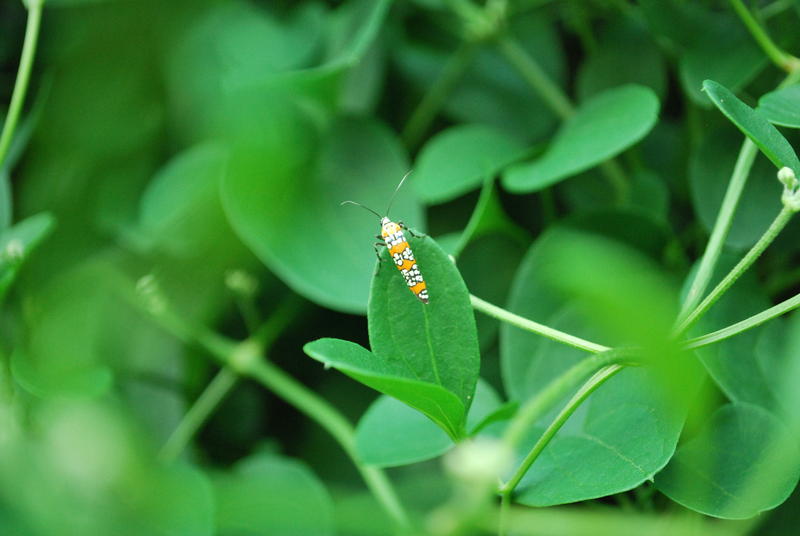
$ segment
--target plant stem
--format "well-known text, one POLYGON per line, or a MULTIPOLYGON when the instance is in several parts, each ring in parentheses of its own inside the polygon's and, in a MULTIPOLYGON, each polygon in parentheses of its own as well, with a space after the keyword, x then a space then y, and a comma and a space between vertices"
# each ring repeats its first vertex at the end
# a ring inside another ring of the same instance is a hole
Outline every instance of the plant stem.
POLYGON ((563 119, 569 119, 575 112, 574 107, 569 99, 544 71, 541 67, 521 46, 517 41, 508 36, 503 36, 498 39, 499 50, 526 81, 553 111, 563 119))
POLYGON ((359 461, 355 448, 355 431, 351 424, 331 405, 321 397, 268 361, 260 360, 253 362, 248 374, 318 423, 336 439, 354 463, 372 492, 390 515, 400 527, 409 527, 409 519, 385 473, 376 467, 364 465, 359 461))
POLYGON ((198 398, 169 437, 159 454, 162 461, 169 462, 175 460, 186 447, 193 437, 236 383, 238 378, 237 373, 226 367, 221 369, 198 398))
POLYGON ((508 323, 524 330, 539 334, 552 340, 583 350, 593 353, 598 353, 610 350, 609 347, 594 343, 563 332, 520 316, 485 301, 471 294, 470 299, 473 308, 487 315, 508 323))
POLYGON ((477 50, 477 44, 470 42, 462 43, 445 65, 439 76, 434 82, 412 114, 402 133, 402 138, 407 147, 416 147, 419 143, 446 100, 471 63, 477 50))
POLYGON ((749 138, 745 138, 740 150, 739 154, 711 234, 698 269, 691 284, 679 316, 679 323, 683 321, 688 314, 699 302, 711 279, 732 223, 733 218, 755 158, 758 152, 758 148, 749 138))
POLYGON ((683 333, 700 318, 757 259, 791 219, 794 214, 794 210, 785 206, 758 241, 699 305, 678 325, 677 334, 683 333))
POLYGON ((800 59, 786 52, 776 45, 769 35, 753 16, 749 9, 743 4, 742 0, 729 0, 731 5, 755 40, 772 62, 780 68, 788 72, 792 72, 800 68, 800 59))
POLYGON ((686 348, 692 349, 706 346, 731 337, 760 325, 770 320, 793 310, 800 306, 800 293, 772 307, 734 324, 708 334, 693 338, 686 341, 686 348))
POLYGON ((31 0, 28 6, 28 16, 22 52, 11 100, 0 138, 0 170, 2 170, 13 138, 26 95, 37 44, 42 12, 42 0, 31 0))

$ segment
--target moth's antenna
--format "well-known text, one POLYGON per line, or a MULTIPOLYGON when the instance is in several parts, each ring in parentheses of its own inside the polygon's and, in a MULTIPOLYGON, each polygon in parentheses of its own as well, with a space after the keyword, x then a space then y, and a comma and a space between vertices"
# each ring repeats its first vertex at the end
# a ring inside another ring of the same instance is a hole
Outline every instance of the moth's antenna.
POLYGON ((410 169, 403 177, 398 184, 391 197, 387 207, 386 214, 388 218, 389 212, 397 194, 403 184, 412 172, 410 169))
POLYGON ((356 205, 369 211, 376 215, 378 218, 382 218, 382 216, 372 209, 364 205, 354 201, 346 200, 347 201, 343 201, 340 205, 341 206, 348 204, 356 205))

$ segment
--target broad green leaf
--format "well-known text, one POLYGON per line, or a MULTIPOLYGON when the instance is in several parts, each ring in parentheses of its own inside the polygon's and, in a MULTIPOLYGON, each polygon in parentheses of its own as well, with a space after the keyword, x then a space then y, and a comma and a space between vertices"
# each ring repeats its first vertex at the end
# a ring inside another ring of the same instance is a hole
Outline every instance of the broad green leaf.
MULTIPOLYGON (((236 233, 270 269, 298 293, 323 306, 352 313, 363 313, 366 309, 370 275, 374 265, 373 238, 380 229, 377 217, 360 208, 340 205, 343 200, 353 200, 383 212, 395 187, 408 168, 405 153, 395 136, 384 126, 369 119, 339 118, 320 130, 310 115, 280 100, 250 111, 251 121, 242 132, 222 184, 223 205, 236 233)), ((400 191, 393 206, 393 216, 424 229, 423 213, 408 191, 400 191)))
POLYGON ((510 163, 519 158, 525 153, 525 149, 521 143, 502 132, 490 127, 474 124, 455 126, 436 135, 422 148, 416 162, 413 184, 421 199, 429 203, 439 203, 448 201, 478 187, 510 163))
MULTIPOLYGON (((539 140, 549 134, 555 122, 555 115, 533 91, 499 52, 490 47, 481 47, 461 79, 444 103, 443 114, 459 122, 484 124, 497 128, 519 140, 530 141, 539 140)), ((564 79, 565 59, 554 24, 545 10, 537 10, 516 15, 509 20, 509 30, 526 50, 542 67, 549 77, 561 85, 564 79)), ((398 47, 397 60, 402 73, 415 88, 413 106, 429 88, 432 80, 440 76, 459 43, 455 40, 433 45, 410 39, 398 47)), ((429 28, 433 35, 441 35, 441 26, 435 25, 429 28)))
POLYGON ((53 216, 48 213, 41 213, 30 217, 4 230, 0 235, 0 303, 13 283, 23 262, 52 231, 55 224, 53 216))
MULTIPOLYGON (((737 159, 737 151, 731 149, 741 146, 741 136, 730 129, 709 128, 701 140, 692 149, 689 162, 689 182, 692 204, 700 222, 709 234, 712 230, 737 159)), ((725 241, 729 247, 742 250, 751 246, 758 240, 781 209, 781 185, 776 179, 774 168, 767 159, 758 157, 753 165, 725 241)))
MULTIPOLYGON (((662 176, 646 170, 642 170, 630 175, 628 197, 629 203, 625 208, 631 212, 635 212, 652 219, 666 222, 669 209, 670 191, 662 176)), ((565 181, 558 186, 564 194, 565 199, 574 210, 584 212, 594 212, 615 209, 619 204, 613 191, 609 186, 608 179, 597 170, 593 169, 577 177, 576 180, 565 181)))
POLYGON ((583 101, 606 90, 622 85, 633 83, 651 88, 659 98, 663 99, 666 89, 666 66, 661 53, 652 38, 641 24, 633 23, 632 19, 620 18, 600 33, 598 45, 580 66, 576 75, 576 90, 579 101, 583 101))
POLYGON ((655 484, 661 492, 682 505, 707 515, 729 519, 744 519, 778 506, 788 497, 797 484, 800 473, 800 452, 794 436, 779 419, 766 410, 750 404, 734 403, 721 407, 711 418, 706 428, 682 446, 664 470, 656 476, 655 484))
POLYGON ((216 504, 216 525, 219 536, 238 536, 268 534, 279 534, 289 536, 321 536, 334 534, 333 505, 327 490, 315 475, 302 462, 264 452, 253 455, 239 462, 227 472, 215 474, 212 480, 216 504))
POLYGON ((157 174, 142 197, 140 212, 141 231, 151 240, 175 254, 190 255, 220 240, 231 241, 231 232, 219 200, 219 187, 223 174, 227 155, 223 147, 211 143, 189 149, 170 160, 157 174))
POLYGON ((659 109, 659 101, 651 89, 635 85, 626 85, 607 91, 588 100, 577 110, 576 114, 564 123, 547 151, 539 158, 530 163, 518 164, 507 169, 503 176, 503 185, 511 191, 519 193, 537 191, 594 166, 619 153, 642 139, 655 124, 659 109))
MULTIPOLYGON (((674 361, 675 367, 645 367, 625 369, 602 385, 570 418, 533 465, 520 484, 516 500, 525 505, 544 506, 596 498, 633 488, 652 476, 666 464, 673 452, 682 426, 686 400, 694 391, 697 374, 686 374, 674 361)), ((639 257, 618 245, 605 248, 601 256, 593 245, 581 266, 571 267, 564 261, 575 262, 581 242, 567 242, 571 233, 556 229, 545 233, 529 251, 518 270, 511 293, 508 309, 531 319, 601 344, 651 342, 663 337, 670 307, 663 303, 665 294, 661 283, 649 281, 659 272, 640 259, 616 274, 614 267, 639 257), (639 274, 634 289, 615 294, 614 289, 624 284, 629 270, 639 274), (641 321, 631 317, 629 309, 649 299, 654 298, 654 307, 639 310, 641 321), (594 263, 598 265, 596 272, 582 281, 583 271, 594 263), (652 313, 655 330, 647 321, 652 313), (563 272, 565 279, 558 282, 558 272, 563 272)), ((587 357, 586 353, 504 324, 501 328, 501 346, 504 383, 512 399, 523 401, 534 395, 577 362, 587 357)), ((520 457, 531 447, 565 402, 566 398, 532 428, 520 453, 520 457)))
POLYGON ((403 363, 412 377, 441 386, 457 396, 466 410, 470 407, 480 369, 480 359, 476 327, 468 291, 455 265, 445 253, 430 237, 410 239, 410 245, 420 270, 426 282, 430 300, 428 304, 421 303, 409 290, 402 276, 396 269, 388 251, 384 251, 372 283, 369 305, 368 322, 370 344, 373 352, 384 360, 403 363))
POLYGON ((764 95, 759 99, 757 111, 761 113, 767 120, 774 124, 787 127, 796 128, 800 128, 800 85, 794 85, 771 92, 764 95))
POLYGON ((304 345, 305 353, 329 367, 333 367, 365 385, 395 398, 422 412, 454 438, 462 437, 464 433, 465 405, 457 396, 440 385, 422 379, 401 360, 388 359, 373 353, 354 343, 337 339, 324 338, 304 345))
POLYGON ((720 84, 711 80, 706 80, 703 84, 703 89, 712 101, 728 119, 732 121, 745 135, 749 137, 770 160, 779 168, 785 166, 792 168, 796 173, 800 173, 800 162, 794 150, 789 143, 777 129, 762 115, 745 104, 726 88, 720 84))
MULTIPOLYGON (((437 457, 444 453, 455 445, 444 431, 421 413, 393 398, 383 395, 378 398, 368 409, 359 421, 356 431, 356 448, 360 458, 364 463, 385 467, 405 465, 437 457)), ((490 385, 483 380, 479 380, 476 387, 475 398, 468 415, 467 423, 470 430, 482 424, 484 419, 491 418, 500 405, 499 397, 490 385)))

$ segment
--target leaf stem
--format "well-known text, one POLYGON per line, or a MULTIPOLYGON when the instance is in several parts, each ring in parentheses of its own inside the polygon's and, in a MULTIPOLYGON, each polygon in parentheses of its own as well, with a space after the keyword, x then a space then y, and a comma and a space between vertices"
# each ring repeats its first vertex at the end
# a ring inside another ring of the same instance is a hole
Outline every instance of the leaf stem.
POLYGON ((28 5, 28 15, 23 47, 14 88, 9 108, 0 137, 0 169, 3 169, 6 157, 13 138, 26 95, 36 49, 41 19, 43 0, 29 0, 28 5))
POLYGON ((776 66, 790 73, 800 68, 800 59, 784 51, 774 42, 766 31, 754 17, 750 11, 741 0, 729 0, 731 5, 738 15, 754 39, 764 52, 776 66))
POLYGON ((473 308, 487 315, 498 319, 520 328, 543 336, 555 341, 583 350, 593 353, 598 353, 610 350, 609 347, 588 341, 520 316, 485 301, 471 294, 470 299, 473 308))
POLYGON ((541 67, 522 47, 515 39, 506 35, 498 38, 498 46, 500 51, 523 78, 537 93, 552 110, 563 119, 569 119, 575 112, 575 108, 569 99, 563 92, 550 78, 541 67))
POLYGON ((683 333, 699 319, 758 258, 791 219, 795 212, 792 208, 785 206, 758 241, 709 294, 678 326, 676 330, 677 335, 683 333))
POLYGON ((768 321, 791 311, 800 306, 800 293, 791 298, 739 322, 713 332, 687 340, 686 347, 691 349, 706 346, 731 337, 748 330, 756 327, 768 321))
MULTIPOLYGON (((500 488, 501 498, 501 509, 505 506, 506 510, 510 507, 512 495, 517 486, 535 461, 560 429, 580 405, 598 388, 605 382, 624 368, 619 364, 612 364, 603 367, 595 372, 584 384, 567 403, 535 443, 511 478, 500 488)), ((508 516, 501 511, 501 519, 508 516)))
POLYGON ((740 151, 710 237, 698 268, 685 299, 679 317, 681 322, 699 302, 711 279, 732 223, 733 218, 758 150, 757 146, 748 138, 745 138, 740 151))
POLYGON ((238 376, 235 372, 225 366, 220 370, 194 403, 170 436, 159 453, 159 458, 165 462, 173 462, 186 447, 197 432, 210 416, 216 408, 237 382, 238 376))
POLYGON ((441 73, 433 83, 411 115, 402 133, 402 138, 407 147, 416 147, 428 129, 447 98, 452 92, 456 85, 472 62, 477 50, 477 44, 472 42, 466 42, 461 44, 445 65, 441 73))

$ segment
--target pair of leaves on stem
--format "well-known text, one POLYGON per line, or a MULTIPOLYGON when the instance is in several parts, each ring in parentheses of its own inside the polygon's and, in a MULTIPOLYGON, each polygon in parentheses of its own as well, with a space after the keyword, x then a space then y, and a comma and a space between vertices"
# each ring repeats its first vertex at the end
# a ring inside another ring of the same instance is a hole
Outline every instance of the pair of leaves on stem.
POLYGON ((337 339, 321 339, 305 345, 305 350, 311 357, 339 370, 364 384, 404 402, 423 413, 440 426, 454 440, 464 437, 467 432, 466 417, 475 393, 480 361, 475 321, 466 287, 454 264, 431 238, 410 239, 411 246, 430 288, 430 302, 425 306, 409 292, 402 277, 397 273, 389 256, 385 250, 373 280, 368 309, 370 351, 354 343, 337 339))

